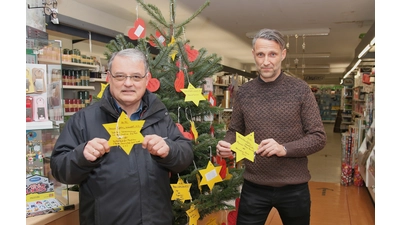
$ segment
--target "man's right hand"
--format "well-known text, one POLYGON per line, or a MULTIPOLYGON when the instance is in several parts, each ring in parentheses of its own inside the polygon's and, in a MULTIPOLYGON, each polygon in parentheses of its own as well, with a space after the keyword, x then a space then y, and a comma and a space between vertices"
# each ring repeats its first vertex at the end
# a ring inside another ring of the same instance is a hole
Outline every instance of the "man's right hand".
POLYGON ((220 140, 217 145, 216 147, 217 151, 217 155, 222 156, 220 157, 227 158, 233 156, 233 154, 231 150, 231 144, 225 141, 221 140, 220 140))

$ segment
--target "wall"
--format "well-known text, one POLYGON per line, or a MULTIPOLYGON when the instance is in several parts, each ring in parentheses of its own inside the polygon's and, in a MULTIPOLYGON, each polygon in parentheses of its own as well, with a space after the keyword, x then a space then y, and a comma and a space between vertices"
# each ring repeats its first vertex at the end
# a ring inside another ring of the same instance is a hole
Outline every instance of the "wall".
POLYGON ((40 8, 36 9, 29 9, 27 6, 28 4, 32 7, 42 6, 42 0, 26 0, 26 22, 26 26, 28 26, 41 30, 45 32, 46 31, 45 22, 44 10, 40 8))
MULTIPOLYGON (((60 14, 106 28, 127 35, 128 30, 133 26, 136 16, 132 14, 132 20, 125 20, 107 13, 106 11, 100 11, 73 0, 66 1, 58 1, 58 10, 60 14)), ((218 53, 218 48, 214 49, 210 47, 206 50, 211 53, 215 53, 222 58, 221 64, 241 70, 244 69, 242 64, 235 60, 218 53)), ((169 1, 159 1, 156 6, 162 11, 163 15, 169 15, 169 1)), ((194 32, 197 37, 203 32, 215 32, 208 29, 188 29, 184 31, 188 36, 194 32)), ((204 40, 197 40, 190 39, 190 44, 194 46, 195 49, 203 48, 204 40)), ((127 7, 133 8, 136 7, 136 1, 132 1, 132 4, 128 6, 121 6, 121 12, 125 12, 127 7)), ((141 17, 146 21, 149 16, 145 11, 139 10, 140 19, 141 17)), ((203 19, 197 18, 195 22, 194 19, 191 23, 208 23, 210 22, 203 19)), ((146 34, 154 33, 154 29, 150 26, 146 26, 146 34)), ((192 15, 184 11, 180 11, 180 13, 186 16, 192 15)), ((87 49, 81 49, 81 51, 90 51, 87 49)))

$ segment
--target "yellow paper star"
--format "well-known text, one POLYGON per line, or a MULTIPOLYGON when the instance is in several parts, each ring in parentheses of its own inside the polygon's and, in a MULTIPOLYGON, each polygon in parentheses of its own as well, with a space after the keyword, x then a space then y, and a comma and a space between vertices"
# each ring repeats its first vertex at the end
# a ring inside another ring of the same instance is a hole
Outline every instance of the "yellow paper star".
POLYGON ((110 135, 110 138, 108 142, 110 146, 119 146, 129 155, 134 144, 142 143, 144 138, 140 131, 145 121, 143 120, 131 121, 129 117, 123 112, 122 112, 117 122, 113 123, 103 124, 103 125, 110 135))
POLYGON ((215 216, 211 216, 206 223, 206 225, 218 225, 217 220, 216 222, 217 218, 215 216))
POLYGON ((186 211, 186 215, 187 214, 189 218, 189 222, 188 225, 197 225, 197 222, 200 217, 200 215, 198 211, 198 209, 196 209, 194 205, 191 205, 190 209, 186 211))
POLYGON ((202 178, 200 185, 208 185, 209 189, 212 190, 215 183, 217 183, 223 181, 220 175, 219 175, 221 168, 221 166, 214 167, 214 165, 209 161, 207 166, 206 169, 200 170, 199 171, 199 172, 202 176, 203 180, 202 178))
POLYGON ((177 183, 178 184, 170 184, 173 190, 173 194, 171 198, 171 200, 175 200, 179 199, 182 201, 189 200, 193 199, 192 198, 190 194, 190 190, 191 184, 188 184, 184 183, 182 179, 179 179, 177 183))
POLYGON ((257 149, 259 145, 255 143, 254 138, 254 132, 251 133, 246 136, 244 136, 237 132, 236 135, 236 142, 231 145, 231 149, 236 152, 236 162, 240 161, 241 159, 246 158, 252 162, 254 162, 254 157, 255 157, 254 153, 257 149))
POLYGON ((198 133, 196 129, 195 125, 193 121, 190 121, 191 127, 191 132, 193 133, 194 139, 195 141, 198 137, 198 133))
MULTIPOLYGON (((172 60, 174 60, 176 55, 177 55, 178 51, 176 49, 172 49, 170 53, 170 58, 171 56, 172 60)), ((170 43, 167 45, 170 46, 172 45, 176 42, 174 37, 172 36, 170 43)))
POLYGON ((168 46, 172 46, 171 45, 175 44, 176 41, 175 40, 174 36, 172 36, 171 39, 170 43, 168 43, 168 46))
POLYGON ((197 173, 196 172, 196 177, 198 185, 198 189, 199 189, 201 193, 202 191, 202 186, 200 185, 201 181, 201 176, 197 173))
POLYGON ((224 180, 228 180, 232 178, 233 176, 234 175, 230 174, 228 168, 226 170, 226 174, 224 180))
POLYGON ((107 84, 101 83, 101 89, 97 96, 99 98, 101 98, 103 94, 105 89, 107 86, 108 85, 110 84, 108 82, 107 84))
POLYGON ((195 88, 190 82, 187 89, 181 89, 181 90, 185 95, 185 102, 191 101, 196 104, 197 107, 198 105, 200 100, 206 100, 202 94, 202 88, 195 88))

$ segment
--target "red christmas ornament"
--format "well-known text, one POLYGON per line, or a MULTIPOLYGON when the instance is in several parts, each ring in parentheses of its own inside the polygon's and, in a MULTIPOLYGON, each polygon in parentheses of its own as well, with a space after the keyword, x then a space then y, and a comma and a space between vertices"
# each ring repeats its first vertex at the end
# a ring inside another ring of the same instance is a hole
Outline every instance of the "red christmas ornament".
POLYGON ((222 157, 217 156, 216 159, 217 165, 218 163, 221 167, 220 173, 219 173, 222 179, 225 179, 227 173, 227 169, 226 162, 223 158, 222 160, 222 157))
POLYGON ((135 21, 133 28, 129 29, 128 33, 128 37, 133 40, 136 40, 140 38, 144 38, 145 36, 145 24, 143 20, 139 18, 135 21))
POLYGON ((213 137, 215 137, 215 130, 213 126, 211 124, 210 131, 210 135, 213 137))
POLYGON ((193 140, 194 138, 194 136, 189 132, 185 132, 187 131, 183 132, 184 137, 186 137, 188 139, 193 140))
POLYGON ((147 88, 150 92, 154 92, 158 90, 160 86, 160 83, 158 79, 156 78, 152 78, 151 73, 148 74, 150 75, 148 75, 150 79, 149 80, 148 85, 147 83, 147 88))
POLYGON ((236 225, 237 216, 238 212, 239 202, 240 202, 240 198, 237 198, 235 201, 235 209, 237 209, 228 213, 228 225, 236 225))
POLYGON ((183 134, 184 130, 183 126, 179 123, 176 123, 176 125, 181 133, 183 134))
POLYGON ((164 36, 157 30, 155 34, 157 36, 155 37, 152 35, 150 36, 151 40, 149 40, 149 44, 153 46, 154 47, 157 45, 153 42, 155 41, 157 41, 161 44, 165 46, 166 44, 165 40, 166 42, 166 40, 164 36))
POLYGON ((216 99, 213 95, 211 91, 208 93, 208 100, 212 106, 216 106, 216 101, 217 103, 216 99))
POLYGON ((176 78, 174 84, 174 86, 177 93, 181 92, 181 89, 185 88, 184 87, 184 74, 182 70, 181 70, 176 74, 176 78))
POLYGON ((192 62, 196 60, 194 59, 196 59, 198 55, 198 51, 194 49, 190 49, 192 48, 187 44, 185 44, 185 49, 187 53, 189 61, 192 62))

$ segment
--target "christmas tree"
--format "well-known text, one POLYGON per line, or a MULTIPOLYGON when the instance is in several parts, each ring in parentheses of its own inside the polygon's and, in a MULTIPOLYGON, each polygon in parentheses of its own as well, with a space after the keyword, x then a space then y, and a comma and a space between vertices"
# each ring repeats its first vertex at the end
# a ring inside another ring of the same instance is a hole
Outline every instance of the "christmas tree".
MULTIPOLYGON (((202 91, 200 97, 197 93, 207 81, 204 80, 222 71, 221 58, 214 54, 210 54, 203 48, 196 50, 185 37, 185 26, 198 15, 211 3, 207 0, 189 19, 178 24, 175 20, 175 0, 170 0, 170 13, 168 22, 155 5, 146 4, 141 0, 136 1, 154 20, 147 22, 155 29, 155 33, 148 36, 131 31, 128 35, 130 39, 135 39, 134 43, 127 39, 123 34, 117 35, 115 40, 110 41, 106 46, 109 51, 104 53, 108 60, 113 52, 127 48, 137 48, 145 52, 148 57, 151 75, 151 79, 147 88, 158 96, 167 107, 171 116, 185 136, 193 140, 194 152, 195 157, 192 165, 180 174, 171 174, 171 192, 176 224, 188 224, 189 220, 202 219, 207 215, 220 210, 235 209, 229 201, 238 198, 240 194, 239 187, 242 183, 242 169, 235 168, 234 159, 224 159, 217 157, 215 147, 220 139, 225 135, 224 124, 216 122, 214 118, 224 109, 212 105, 207 99, 209 93, 202 91), (173 184, 190 184, 189 193, 182 193, 190 199, 182 197, 174 199, 174 191, 173 184), (216 178, 206 181, 205 172, 211 173, 218 170, 216 178), (198 210, 197 217, 193 218, 186 212, 192 209, 198 210)), ((133 29, 144 25, 142 20, 138 18, 133 29)))

